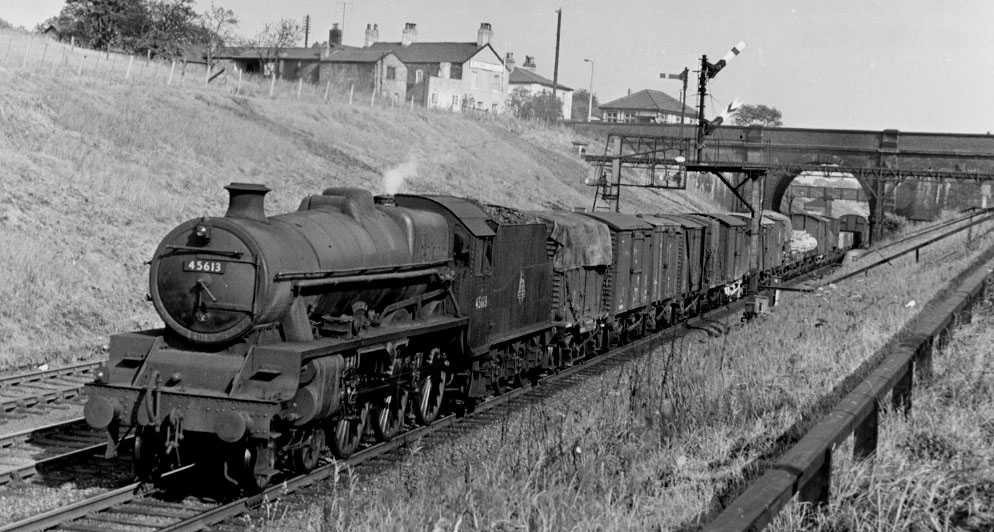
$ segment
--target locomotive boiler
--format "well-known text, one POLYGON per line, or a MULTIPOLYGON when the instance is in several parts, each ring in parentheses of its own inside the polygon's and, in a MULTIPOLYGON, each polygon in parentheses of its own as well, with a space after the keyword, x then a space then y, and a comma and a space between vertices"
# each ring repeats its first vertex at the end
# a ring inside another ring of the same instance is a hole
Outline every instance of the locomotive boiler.
POLYGON ((226 476, 248 485, 263 486, 284 461, 303 471, 314 467, 326 443, 339 457, 353 453, 369 422, 380 438, 388 439, 402 426, 408 390, 417 390, 417 416, 426 423, 438 412, 444 392, 446 340, 438 340, 444 331, 457 326, 451 295, 452 230, 441 215, 423 210, 399 207, 362 189, 332 188, 304 199, 296 212, 266 218, 264 211, 265 186, 234 183, 228 186, 229 206, 225 216, 198 218, 180 224, 161 241, 150 263, 150 297, 166 329, 115 335, 111 337, 109 362, 89 388, 85 414, 89 424, 120 436, 122 431, 135 433, 135 467, 140 476, 153 477, 165 464, 190 461, 190 454, 218 447, 202 440, 219 440, 226 476))

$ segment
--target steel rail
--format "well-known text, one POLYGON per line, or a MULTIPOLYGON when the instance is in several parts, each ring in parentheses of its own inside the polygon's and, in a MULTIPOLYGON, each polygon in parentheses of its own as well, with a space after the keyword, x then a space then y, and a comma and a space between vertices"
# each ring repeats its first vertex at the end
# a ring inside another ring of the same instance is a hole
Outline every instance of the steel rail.
MULTIPOLYGON (((9 524, 0 526, 0 532, 16 531, 23 532, 45 530, 82 517, 126 503, 147 495, 142 493, 145 484, 141 482, 135 482, 119 488, 55 509, 9 524)), ((171 480, 192 470, 195 466, 191 464, 170 471, 162 475, 162 481, 171 480)))
POLYGON ((100 363, 79 364, 43 371, 22 373, 0 378, 0 417, 25 409, 81 398, 84 381, 100 363))
POLYGON ((877 446, 880 404, 888 393, 895 408, 907 414, 910 410, 914 376, 926 381, 931 375, 933 351, 941 349, 948 341, 957 322, 970 320, 972 306, 983 297, 994 274, 989 267, 994 258, 994 246, 975 259, 968 268, 948 283, 944 289, 927 303, 919 315, 897 333, 871 358, 880 358, 879 364, 794 445, 755 480, 712 521, 703 528, 708 532, 733 532, 764 529, 797 494, 799 501, 822 505, 827 504, 830 492, 833 454, 835 446, 853 436, 853 455, 859 460, 872 456, 877 446))
MULTIPOLYGON (((299 476, 273 486, 260 493, 231 502, 161 529, 160 532, 191 532, 203 529, 247 512, 269 499, 307 487, 330 477, 345 466, 354 468, 375 458, 383 456, 419 438, 423 438, 445 429, 461 426, 473 431, 471 423, 481 419, 483 414, 511 404, 529 393, 537 392, 551 394, 560 391, 555 385, 571 386, 570 379, 599 368, 612 361, 622 362, 658 347, 673 339, 699 331, 700 328, 689 322, 694 319, 709 321, 726 319, 740 311, 748 304, 748 298, 743 298, 729 304, 706 312, 656 333, 590 358, 577 365, 569 367, 539 380, 538 386, 516 388, 480 404, 469 414, 463 417, 450 415, 427 426, 418 427, 399 436, 394 440, 372 446, 361 451, 344 461, 334 461, 308 474, 299 476)), ((833 262, 818 269, 797 274, 796 278, 801 279, 816 275, 822 270, 834 267, 833 262)))
MULTIPOLYGON (((561 390, 555 385, 572 386, 571 379, 603 367, 610 362, 621 362, 635 358, 673 339, 696 332, 697 328, 688 319, 666 329, 588 359, 579 364, 540 379, 538 385, 518 387, 477 405, 472 412, 462 417, 449 414, 426 426, 417 426, 400 434, 388 441, 374 444, 361 450, 346 460, 329 460, 311 472, 293 477, 267 488, 260 492, 196 512, 186 509, 167 512, 143 509, 141 505, 147 497, 139 492, 141 484, 135 483, 62 508, 56 509, 0 528, 0 532, 16 531, 21 532, 40 530, 68 524, 75 519, 86 518, 101 521, 98 514, 106 510, 112 513, 120 511, 132 516, 152 516, 161 519, 171 516, 174 521, 162 526, 132 521, 109 521, 114 523, 173 532, 200 530, 249 511, 266 501, 315 484, 332 477, 344 467, 354 468, 395 451, 414 441, 457 426, 463 426, 467 431, 476 429, 471 422, 482 420, 483 415, 503 406, 514 409, 513 402, 532 392, 552 394, 561 390)), ((742 298, 724 306, 703 313, 690 319, 709 320, 725 319, 742 310, 748 303, 748 298, 742 298)), ((796 275, 793 279, 803 279, 835 266, 834 262, 796 275)), ((181 469, 186 471, 195 466, 190 464, 181 469)), ((147 501, 156 504, 164 503, 147 501)))
POLYGON ((879 253, 883 250, 903 244, 905 244, 912 240, 926 234, 931 233, 956 224, 973 219, 979 216, 989 216, 994 213, 994 209, 989 208, 976 211, 966 215, 922 228, 907 234, 898 239, 882 245, 871 250, 872 252, 861 256, 860 259, 869 257, 873 253, 879 253))
POLYGON ((107 439, 105 434, 89 427, 81 416, 72 419, 0 436, 0 448, 4 453, 4 463, 0 465, 0 487, 14 480, 26 480, 36 475, 39 467, 53 465, 61 462, 95 454, 107 449, 107 439))
POLYGON ((988 214, 982 218, 969 223, 950 231, 946 232, 903 250, 889 255, 879 259, 865 266, 835 278, 831 278, 825 281, 824 285, 837 283, 848 279, 877 267, 912 252, 916 252, 916 257, 919 250, 927 246, 980 224, 988 222, 994 219, 994 214, 988 214))

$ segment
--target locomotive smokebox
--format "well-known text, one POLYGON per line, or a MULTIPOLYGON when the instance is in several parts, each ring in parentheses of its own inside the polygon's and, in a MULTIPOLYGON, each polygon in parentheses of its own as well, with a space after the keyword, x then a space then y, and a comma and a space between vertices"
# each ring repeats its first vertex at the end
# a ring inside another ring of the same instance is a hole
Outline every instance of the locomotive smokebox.
POLYGON ((271 189, 262 184, 240 183, 234 182, 224 187, 229 191, 229 205, 225 217, 245 218, 259 220, 265 220, 264 203, 264 197, 271 189))

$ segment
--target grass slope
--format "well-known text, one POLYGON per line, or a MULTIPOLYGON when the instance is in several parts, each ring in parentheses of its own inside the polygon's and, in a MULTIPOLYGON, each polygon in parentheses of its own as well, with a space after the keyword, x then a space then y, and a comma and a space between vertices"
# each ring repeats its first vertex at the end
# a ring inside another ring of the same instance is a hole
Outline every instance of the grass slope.
MULTIPOLYGON (((275 189, 266 201, 269 214, 295 209, 301 198, 330 186, 362 186, 381 193, 384 173, 399 166, 409 175, 404 191, 455 194, 521 208, 589 206, 592 191, 580 183, 588 169, 571 150, 572 132, 508 119, 368 106, 310 96, 260 96, 234 96, 232 84, 204 89, 189 76, 182 86, 165 86, 168 67, 129 65, 128 61, 38 40, 16 32, 0 31, 7 53, 0 57, 0 271, 4 274, 0 298, 0 370, 45 361, 63 362, 86 357, 116 331, 159 326, 151 306, 145 302, 147 262, 158 240, 174 225, 189 217, 223 214, 226 204, 224 185, 232 181, 261 182, 275 189)), ((714 208, 683 193, 642 193, 626 194, 628 210, 677 211, 714 208)))

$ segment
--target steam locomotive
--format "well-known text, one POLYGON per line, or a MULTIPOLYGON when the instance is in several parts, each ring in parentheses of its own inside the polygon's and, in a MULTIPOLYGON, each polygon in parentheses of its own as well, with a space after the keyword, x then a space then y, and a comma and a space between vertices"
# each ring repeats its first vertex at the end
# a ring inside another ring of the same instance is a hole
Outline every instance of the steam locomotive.
MULTIPOLYGON (((365 437, 389 441, 408 423, 430 424, 446 409, 471 406, 475 401, 736 298, 749 277, 748 217, 729 214, 639 215, 550 211, 526 212, 450 196, 407 195, 377 196, 357 188, 331 188, 303 199, 297 211, 266 218, 264 200, 268 187, 232 182, 226 215, 193 219, 179 225, 161 241, 150 263, 150 297, 166 328, 112 335, 107 362, 86 390, 85 420, 117 441, 132 433, 135 471, 141 479, 154 478, 168 467, 191 462, 220 463, 225 477, 251 490, 266 486, 279 471, 313 470, 326 450, 343 459, 356 451, 365 437)), ((763 216, 760 253, 763 276, 777 276, 810 266, 837 252, 838 225, 823 219, 817 229, 819 248, 800 253, 790 251, 791 219, 770 211, 763 216)))

